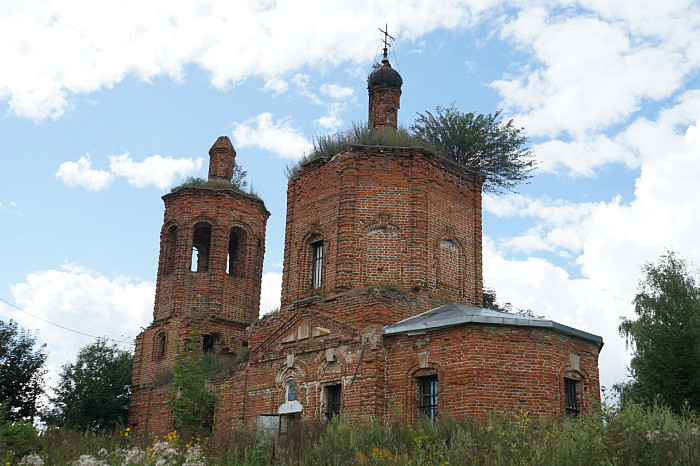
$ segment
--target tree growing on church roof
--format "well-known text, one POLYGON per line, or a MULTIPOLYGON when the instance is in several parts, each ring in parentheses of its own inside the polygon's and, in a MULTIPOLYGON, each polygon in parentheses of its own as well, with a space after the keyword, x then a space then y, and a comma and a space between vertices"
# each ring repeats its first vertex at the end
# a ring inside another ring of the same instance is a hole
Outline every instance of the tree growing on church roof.
POLYGON ((410 128, 414 136, 426 146, 441 155, 465 167, 483 174, 486 178, 483 188, 486 193, 501 194, 514 191, 515 187, 533 177, 536 164, 533 153, 529 148, 529 143, 524 129, 515 127, 512 119, 507 122, 503 122, 500 111, 488 115, 460 112, 453 104, 448 107, 437 106, 434 114, 429 111, 420 114, 410 128))

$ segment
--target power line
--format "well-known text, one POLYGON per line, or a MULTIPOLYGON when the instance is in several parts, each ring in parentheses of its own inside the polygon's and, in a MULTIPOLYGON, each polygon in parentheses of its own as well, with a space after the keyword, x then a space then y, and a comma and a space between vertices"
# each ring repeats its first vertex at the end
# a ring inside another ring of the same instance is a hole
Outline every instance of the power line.
POLYGON ((133 344, 133 341, 118 340, 106 337, 102 337, 93 335, 69 328, 46 319, 35 315, 24 310, 10 302, 0 297, 0 301, 15 309, 20 311, 30 316, 60 328, 74 333, 93 338, 98 339, 102 339, 112 341, 118 343, 124 343, 133 344))

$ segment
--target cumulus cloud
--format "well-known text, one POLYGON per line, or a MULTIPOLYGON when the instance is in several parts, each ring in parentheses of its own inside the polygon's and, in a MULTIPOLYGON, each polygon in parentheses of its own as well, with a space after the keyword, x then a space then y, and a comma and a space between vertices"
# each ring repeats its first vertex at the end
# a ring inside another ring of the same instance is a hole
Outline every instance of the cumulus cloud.
POLYGON ((311 145, 300 130, 293 127, 290 119, 282 119, 275 122, 271 113, 266 112, 240 123, 234 123, 233 135, 236 146, 245 147, 259 147, 274 153, 283 159, 297 159, 310 150, 311 145))
POLYGON ((99 191, 109 186, 113 178, 112 173, 102 170, 95 170, 91 168, 91 164, 90 155, 82 156, 77 162, 70 161, 65 162, 60 165, 56 175, 64 184, 71 187, 80 186, 92 191, 99 191))
POLYGON ((0 74, 0 98, 9 100, 10 110, 18 115, 39 120, 49 117, 57 118, 67 110, 74 95, 92 92, 122 81, 126 75, 133 74, 145 80, 161 75, 168 75, 177 80, 183 78, 184 65, 195 64, 210 72, 212 85, 219 87, 239 83, 251 76, 261 76, 270 83, 269 89, 279 92, 282 88, 280 82, 274 80, 309 65, 334 66, 344 61, 365 62, 376 50, 376 35, 356 33, 359 31, 376 31, 377 18, 390 18, 394 37, 412 40, 438 28, 457 28, 473 23, 476 15, 491 2, 474 2, 469 8, 464 0, 445 0, 438 9, 420 2, 351 2, 336 0, 319 3, 310 1, 262 3, 219 0, 203 3, 184 4, 179 2, 128 0, 119 3, 99 5, 82 2, 65 2, 49 0, 40 5, 18 2, 3 8, 0 17, 0 41, 6 45, 0 52, 3 69, 13 71, 0 74))
POLYGON ((354 90, 352 88, 348 87, 335 83, 324 83, 320 88, 320 92, 334 100, 346 100, 352 98, 354 94, 354 90))
POLYGON ((110 172, 92 169, 89 155, 82 157, 76 162, 65 162, 60 165, 56 175, 67 186, 80 186, 92 191, 99 191, 108 187, 115 177, 125 177, 131 185, 138 187, 154 186, 160 189, 164 189, 172 185, 176 180, 200 169, 202 165, 203 159, 181 158, 177 159, 169 156, 153 155, 140 162, 133 161, 127 152, 121 155, 109 157, 110 163, 110 172))
MULTIPOLYGON (((637 27, 640 20, 636 15, 622 16, 618 9, 618 21, 611 21, 595 15, 557 16, 557 12, 539 7, 529 7, 520 11, 516 18, 505 23, 500 33, 501 38, 531 52, 533 59, 515 76, 496 80, 491 84, 501 95, 505 106, 520 112, 517 118, 533 135, 558 136, 561 132, 580 139, 589 131, 598 130, 625 121, 640 108, 643 100, 659 101, 670 96, 680 88, 685 78, 700 67, 700 55, 688 52, 688 40, 677 33, 674 28, 684 31, 692 38, 700 28, 700 23, 688 21, 671 8, 656 8, 658 21, 667 27, 650 31, 637 27)), ((606 8, 601 4, 593 3, 588 6, 594 11, 606 8)), ((696 8, 686 13, 697 18, 698 12, 696 8)))
POLYGON ((141 162, 136 162, 132 160, 128 152, 121 155, 109 157, 110 161, 110 169, 115 176, 125 177, 131 185, 138 187, 143 187, 152 185, 160 189, 164 189, 172 185, 177 179, 181 178, 190 173, 198 171, 201 167, 203 162, 202 158, 193 159, 191 158, 175 158, 168 156, 155 155, 148 157, 141 162))
POLYGON ((263 315, 267 314, 277 309, 279 309, 280 305, 282 281, 282 274, 273 272, 269 273, 265 273, 262 277, 261 291, 260 314, 263 315))
POLYGON ((8 307, 0 308, 3 320, 11 318, 28 330, 38 329, 38 336, 41 341, 48 342, 49 361, 48 366, 52 377, 56 376, 64 362, 74 360, 79 349, 92 342, 92 338, 62 329, 37 318, 41 318, 84 333, 128 342, 119 344, 128 348, 142 327, 147 326, 151 319, 156 286, 151 282, 134 280, 127 276, 107 277, 99 273, 74 264, 66 264, 57 269, 53 269, 31 273, 24 281, 11 287, 11 292, 15 303, 29 314, 14 311, 8 307))
POLYGON ((632 301, 641 273, 641 264, 657 259, 667 248, 675 250, 691 262, 700 263, 700 246, 696 240, 700 225, 695 198, 689 194, 697 191, 697 180, 700 175, 700 147, 696 140, 697 123, 678 128, 677 122, 688 119, 688 108, 684 103, 663 112, 654 126, 657 136, 663 136, 663 144, 639 150, 640 172, 635 182, 634 199, 625 203, 618 195, 608 201, 579 203, 562 200, 511 195, 501 198, 484 197, 484 210, 502 218, 527 218, 536 225, 499 240, 486 237, 484 241, 484 278, 487 285, 497 290, 500 299, 566 324, 603 336, 606 342, 600 361, 601 379, 606 386, 624 379, 629 356, 617 332, 620 316, 633 317, 632 301), (540 258, 551 251, 571 256, 558 265, 556 260, 540 258), (564 268, 564 264, 576 268, 579 273, 573 278, 564 268), (531 256, 524 260, 512 253, 524 253, 531 256))

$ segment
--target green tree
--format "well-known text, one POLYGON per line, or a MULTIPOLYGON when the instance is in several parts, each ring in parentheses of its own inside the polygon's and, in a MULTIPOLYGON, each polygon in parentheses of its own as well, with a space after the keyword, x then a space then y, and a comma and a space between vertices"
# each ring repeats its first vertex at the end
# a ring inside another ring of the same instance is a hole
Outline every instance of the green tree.
POLYGON ((445 157, 461 165, 485 175, 484 191, 496 194, 512 191, 519 184, 532 178, 536 163, 532 152, 528 147, 528 141, 523 128, 516 128, 513 124, 513 120, 503 123, 500 111, 488 115, 459 112, 452 103, 450 107, 437 106, 434 114, 429 111, 420 114, 410 128, 416 138, 426 145, 445 157))
POLYGON ((189 338, 184 347, 179 347, 177 354, 177 361, 173 369, 173 392, 170 399, 170 404, 175 416, 177 428, 189 435, 194 436, 199 433, 210 432, 213 426, 213 418, 216 401, 215 395, 210 391, 202 366, 203 355, 199 333, 194 328, 190 333, 189 338))
POLYGON ((0 422, 4 418, 9 421, 27 420, 33 421, 37 413, 44 384, 43 377, 46 373, 43 369, 47 356, 45 350, 46 344, 36 347, 36 337, 20 328, 11 319, 8 324, 0 321, 0 422))
POLYGON ((233 173, 231 181, 232 184, 241 190, 245 190, 247 186, 247 182, 246 178, 247 174, 247 171, 242 169, 242 167, 236 162, 234 162, 233 173))
POLYGON ((116 344, 109 345, 105 339, 99 339, 80 350, 75 363, 67 363, 62 366, 59 382, 53 399, 54 409, 46 418, 47 423, 81 429, 103 430, 115 428, 126 423, 131 392, 131 381, 133 357, 130 352, 119 349, 116 344))
POLYGON ((696 276, 675 252, 666 252, 657 263, 646 263, 643 267, 644 277, 638 285, 638 292, 633 301, 637 317, 634 321, 623 317, 618 330, 634 353, 630 367, 631 383, 617 385, 627 401, 649 403, 657 399, 668 405, 674 412, 680 412, 686 403, 696 411, 700 410, 700 326, 700 290, 696 276))

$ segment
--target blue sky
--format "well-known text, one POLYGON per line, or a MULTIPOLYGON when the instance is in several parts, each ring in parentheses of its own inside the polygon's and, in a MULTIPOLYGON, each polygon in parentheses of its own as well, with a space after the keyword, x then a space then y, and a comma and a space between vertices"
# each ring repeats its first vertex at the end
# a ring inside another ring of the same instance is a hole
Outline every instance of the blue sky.
POLYGON ((151 321, 163 206, 160 197, 186 176, 206 176, 209 148, 220 135, 230 136, 249 181, 270 210, 264 267, 262 312, 277 307, 281 282, 286 186, 284 167, 303 154, 314 135, 333 132, 367 118, 366 76, 381 53, 379 26, 387 22, 396 41, 389 57, 404 79, 399 122, 409 127, 417 113, 454 102, 463 111, 490 113, 498 110, 526 129, 540 164, 536 177, 515 194, 484 198, 484 275, 486 285, 495 289, 500 300, 605 338, 600 364, 602 384, 609 386, 624 379, 630 356, 616 330, 621 316, 633 316, 632 301, 644 262, 657 259, 668 247, 699 264, 697 181, 700 176, 700 44, 700 6, 692 1, 442 1, 437 9, 432 2, 270 2, 258 4, 214 0, 195 2, 130 1, 109 3, 48 1, 40 2, 0 2, 0 191, 0 297, 34 316, 0 303, 0 320, 16 320, 49 346, 51 376, 92 339, 43 322, 40 317, 81 332, 129 342, 151 321))

